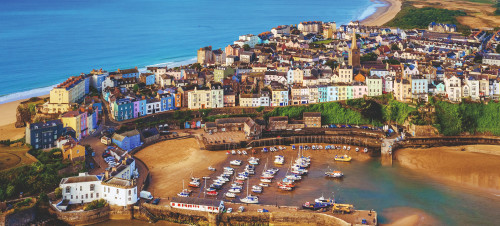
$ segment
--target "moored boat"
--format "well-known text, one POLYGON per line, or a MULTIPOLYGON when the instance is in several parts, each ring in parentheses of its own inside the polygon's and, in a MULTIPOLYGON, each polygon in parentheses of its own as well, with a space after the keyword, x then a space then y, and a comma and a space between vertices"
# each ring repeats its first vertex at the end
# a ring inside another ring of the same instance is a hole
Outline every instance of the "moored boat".
POLYGON ((325 176, 333 178, 341 178, 343 177, 343 173, 340 171, 327 171, 329 172, 325 172, 325 176))
POLYGON ((350 162, 352 159, 353 158, 347 155, 339 156, 336 155, 334 159, 336 161, 346 162, 350 162))

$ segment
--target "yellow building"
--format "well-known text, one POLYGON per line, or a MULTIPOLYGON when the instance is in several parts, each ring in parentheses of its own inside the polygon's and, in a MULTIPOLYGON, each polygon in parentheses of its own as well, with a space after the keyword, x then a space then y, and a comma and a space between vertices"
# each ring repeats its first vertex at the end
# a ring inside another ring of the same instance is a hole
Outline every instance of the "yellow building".
POLYGON ((328 28, 324 28, 323 31, 323 38, 326 39, 332 39, 333 33, 333 29, 330 27, 326 27, 328 28))
POLYGON ((405 79, 399 78, 397 79, 395 79, 394 84, 394 90, 393 88, 395 98, 396 100, 404 102, 410 102, 412 97, 411 89, 411 85, 409 81, 405 79))
POLYGON ((69 78, 69 79, 53 88, 50 92, 49 101, 43 105, 42 111, 49 114, 56 113, 60 113, 68 111, 71 107, 71 105, 80 101, 85 97, 86 85, 85 78, 82 76, 74 76, 69 78))
POLYGON ((85 147, 79 144, 78 144, 72 140, 66 143, 61 147, 62 151, 62 155, 64 160, 68 159, 69 160, 73 161, 78 160, 84 160, 85 156, 85 147))
POLYGON ((62 122, 64 127, 69 127, 73 129, 75 131, 76 139, 79 140, 82 138, 82 125, 83 123, 84 124, 86 128, 86 122, 82 123, 82 114, 81 114, 77 111, 70 111, 65 113, 61 116, 61 120, 62 122))

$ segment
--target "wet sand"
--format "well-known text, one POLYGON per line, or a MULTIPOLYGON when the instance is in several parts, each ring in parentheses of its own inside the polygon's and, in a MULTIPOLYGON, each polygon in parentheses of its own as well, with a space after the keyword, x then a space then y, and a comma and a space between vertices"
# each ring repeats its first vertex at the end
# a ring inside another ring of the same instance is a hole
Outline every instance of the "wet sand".
POLYGON ((392 223, 386 224, 382 224, 380 225, 393 226, 399 226, 403 225, 406 226, 437 225, 440 223, 430 216, 422 210, 413 208, 405 207, 398 207, 394 208, 385 209, 382 214, 386 215, 384 216, 392 223))
POLYGON ((381 26, 393 19, 396 15, 401 9, 402 4, 400 0, 382 0, 383 4, 385 4, 385 6, 379 7, 377 8, 376 12, 365 19, 361 21, 361 24, 368 26, 381 26))
POLYGON ((446 181, 456 185, 464 186, 476 189, 494 195, 500 194, 500 157, 500 146, 486 145, 472 145, 468 146, 446 147, 438 147, 423 149, 405 149, 397 150, 395 154, 398 163, 402 166, 425 174, 436 179, 446 181))

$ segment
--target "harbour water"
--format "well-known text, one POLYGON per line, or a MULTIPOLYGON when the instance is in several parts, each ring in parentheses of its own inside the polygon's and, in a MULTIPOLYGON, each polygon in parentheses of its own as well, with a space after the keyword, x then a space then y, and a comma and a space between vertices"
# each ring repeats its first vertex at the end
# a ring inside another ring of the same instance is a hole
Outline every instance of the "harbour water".
MULTIPOLYGON (((334 197, 337 202, 353 204, 356 209, 366 210, 375 209, 378 213, 378 221, 382 224, 389 223, 396 216, 405 216, 417 213, 423 213, 426 217, 425 223, 433 225, 489 225, 497 217, 500 206, 500 199, 492 194, 485 193, 439 181, 400 166, 396 162, 391 166, 383 166, 379 158, 370 158, 363 153, 351 153, 354 159, 352 162, 334 162, 333 156, 344 153, 337 150, 305 151, 304 156, 312 156, 311 164, 308 175, 301 180, 294 191, 279 191, 275 183, 285 177, 291 160, 297 156, 297 151, 289 150, 264 154, 260 153, 255 156, 261 159, 260 164, 256 168, 255 176, 250 177, 250 187, 259 183, 259 177, 267 161, 267 168, 276 167, 280 169, 271 186, 264 189, 263 194, 258 194, 260 203, 269 205, 292 206, 299 206, 323 195, 327 198, 334 197), (323 173, 329 169, 341 170, 345 176, 341 179, 326 178, 323 173), (274 155, 284 155, 286 164, 279 167, 273 164, 274 155)), ((243 160, 244 164, 236 168, 235 172, 242 172, 248 156, 229 155, 229 158, 221 166, 229 166, 229 161, 235 159, 243 160)), ((242 193, 237 194, 243 198, 247 195, 244 187, 242 193)), ((219 199, 228 188, 228 184, 218 196, 219 199)), ((199 197, 204 196, 196 191, 192 196, 199 197)), ((214 175, 218 175, 222 172, 220 166, 214 175)))
POLYGON ((335 21, 339 24, 344 24, 352 20, 362 19, 373 13, 380 3, 367 0, 315 0, 306 2, 297 0, 211 1, 196 0, 188 1, 166 0, 126 0, 118 1, 76 0, 68 1, 46 0, 3 1, 0 10, 0 69, 4 74, 0 79, 0 103, 48 93, 52 86, 65 80, 68 76, 77 75, 95 68, 114 70, 121 68, 143 67, 156 64, 179 65, 194 62, 197 48, 210 45, 217 49, 232 43, 240 35, 252 33, 258 34, 280 24, 296 24, 302 21, 335 21))

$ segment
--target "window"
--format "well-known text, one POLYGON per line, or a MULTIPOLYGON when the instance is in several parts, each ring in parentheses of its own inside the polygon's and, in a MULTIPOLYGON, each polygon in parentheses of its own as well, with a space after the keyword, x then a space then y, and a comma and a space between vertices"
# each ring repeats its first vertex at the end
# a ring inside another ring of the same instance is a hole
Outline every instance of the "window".
POLYGON ((96 185, 92 184, 90 186, 90 191, 94 191, 95 190, 95 186, 96 185))
POLYGON ((71 187, 69 186, 67 186, 66 189, 66 193, 70 193, 70 191, 71 187))
POLYGON ((73 199, 73 195, 71 195, 71 199, 73 199))
POLYGON ((88 194, 85 195, 86 199, 88 199, 88 194))
POLYGON ((80 186, 80 191, 82 191, 82 186, 80 186))
POLYGON ((119 194, 119 190, 117 188, 116 190, 116 194, 119 194))
POLYGON ((92 200, 93 197, 93 193, 92 192, 90 196, 92 200))

